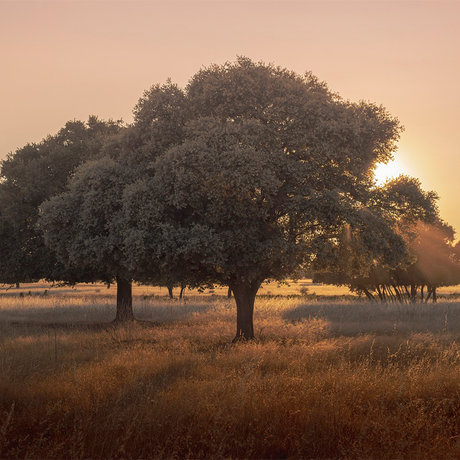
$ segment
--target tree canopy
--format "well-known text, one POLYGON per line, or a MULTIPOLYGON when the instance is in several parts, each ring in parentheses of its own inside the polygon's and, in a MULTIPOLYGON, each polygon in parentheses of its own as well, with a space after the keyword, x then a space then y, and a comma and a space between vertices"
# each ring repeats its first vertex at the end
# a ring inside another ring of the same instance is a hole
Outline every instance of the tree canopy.
POLYGON ((0 262, 0 282, 8 283, 32 281, 44 278, 52 280, 70 279, 74 276, 71 272, 64 274, 60 264, 49 249, 45 246, 41 232, 36 226, 39 212, 39 205, 45 200, 65 190, 69 178, 79 165, 100 155, 102 145, 106 137, 119 131, 121 123, 101 120, 92 115, 87 122, 69 121, 55 136, 49 136, 39 143, 27 145, 10 154, 1 162, 0 173, 0 247, 2 255, 0 262))
MULTIPOLYGON (((344 100, 310 73, 300 75, 286 69, 240 57, 235 62, 203 68, 194 75, 183 90, 169 81, 164 85, 156 85, 145 92, 134 109, 134 123, 120 132, 117 126, 105 127, 118 133, 86 148, 87 156, 71 164, 61 185, 36 197, 35 210, 44 199, 39 227, 54 255, 64 269, 82 279, 117 280, 119 291, 117 319, 132 320, 131 281, 200 286, 216 283, 230 286, 235 296, 237 311, 236 340, 254 338, 253 317, 255 295, 264 280, 285 278, 300 268, 336 268, 351 276, 367 274, 379 267, 394 271, 410 265, 413 255, 409 249, 419 221, 430 225, 438 220, 435 194, 423 191, 416 180, 404 177, 380 187, 376 186, 373 175, 376 165, 391 159, 402 129, 398 121, 381 106, 367 102, 354 103, 344 100)), ((31 180, 41 183, 40 174, 31 180)), ((69 142, 62 148, 69 148, 76 143, 69 142)), ((0 189, 0 199, 7 188, 0 189)))
POLYGON ((152 173, 152 162, 172 144, 181 142, 181 130, 183 114, 183 92, 170 83, 165 85, 152 87, 140 100, 134 110, 135 123, 119 132, 116 136, 106 137, 99 151, 99 157, 80 166, 69 180, 67 189, 42 204, 39 226, 45 237, 46 244, 51 248, 64 268, 76 272, 79 281, 117 282, 117 311, 115 321, 129 321, 134 319, 132 304, 132 280, 167 285, 177 284, 177 278, 169 272, 161 274, 156 266, 147 271, 129 268, 124 240, 129 237, 122 214, 124 189, 141 177, 149 177, 152 173))
MULTIPOLYGON (((215 282, 229 285, 234 292, 237 306, 237 338, 252 338, 254 334, 252 321, 255 294, 265 279, 285 277, 301 264, 310 263, 317 255, 321 241, 335 237, 345 223, 357 228, 378 224, 393 244, 404 243, 375 205, 371 213, 369 208, 378 197, 373 189, 372 170, 377 162, 384 162, 390 159, 401 129, 397 120, 389 115, 383 107, 363 102, 354 104, 343 100, 310 74, 302 76, 281 68, 240 58, 235 62, 203 69, 194 76, 185 90, 185 101, 178 110, 185 110, 183 138, 159 155, 152 154, 156 159, 149 174, 126 188, 124 198, 127 256, 135 270, 155 270, 170 271, 195 283, 215 282)), ((364 240, 370 252, 383 257, 387 247, 364 240)), ((149 95, 141 103, 147 107, 149 95)))
MULTIPOLYGON (((364 294, 370 299, 409 301, 415 302, 417 293, 420 289, 422 301, 424 297, 424 286, 428 289, 426 300, 431 298, 436 302, 436 287, 460 283, 460 265, 453 242, 455 231, 440 218, 437 204, 438 196, 433 192, 424 192, 418 180, 405 176, 401 176, 388 182, 377 190, 380 206, 387 221, 393 221, 395 230, 405 242, 406 256, 397 258, 398 264, 389 264, 382 260, 370 257, 360 246, 360 239, 365 235, 358 235, 352 232, 344 233, 337 242, 332 258, 333 262, 328 264, 326 258, 322 257, 316 268, 320 271, 315 276, 315 280, 340 285, 347 285, 353 290, 364 294)), ((366 232, 367 237, 375 233, 375 229, 371 228, 366 232)), ((388 252, 395 251, 393 246, 388 252)))
POLYGON ((78 273, 78 281, 92 281, 117 282, 117 321, 133 320, 132 301, 131 275, 125 267, 124 259, 122 219, 120 217, 123 188, 127 181, 126 169, 109 157, 101 157, 100 159, 86 163, 79 167, 69 183, 68 190, 43 203, 41 209, 40 227, 43 232, 46 244, 53 249, 57 257, 67 270, 78 273))

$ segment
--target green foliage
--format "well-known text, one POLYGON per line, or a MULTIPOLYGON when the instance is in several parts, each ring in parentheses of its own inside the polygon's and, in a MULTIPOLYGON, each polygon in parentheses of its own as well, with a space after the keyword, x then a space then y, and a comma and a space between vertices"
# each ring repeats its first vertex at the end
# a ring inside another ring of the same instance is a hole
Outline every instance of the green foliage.
POLYGON ((0 260, 0 281, 5 282, 28 281, 43 278, 53 279, 74 278, 72 273, 63 274, 61 266, 49 249, 45 247, 41 233, 36 227, 39 204, 65 189, 68 179, 78 166, 89 159, 96 158, 100 153, 103 141, 107 136, 117 133, 121 126, 120 122, 102 121, 92 115, 86 123, 79 121, 69 121, 55 136, 49 136, 38 144, 29 144, 8 155, 1 163, 0 180, 0 245, 2 256, 0 260))
POLYGON ((421 290, 421 300, 424 300, 423 287, 428 286, 428 298, 432 296, 435 302, 436 287, 460 284, 460 261, 457 255, 458 249, 453 246, 454 234, 453 228, 439 220, 432 224, 418 220, 410 228, 403 226, 407 231, 404 236, 408 253, 406 259, 401 259, 399 265, 391 266, 374 259, 371 264, 367 263, 366 254, 350 239, 341 241, 341 249, 336 260, 336 265, 329 265, 329 270, 315 276, 317 281, 340 285, 348 285, 352 290, 364 293, 370 298, 379 298, 380 300, 415 301, 418 291, 421 290))
MULTIPOLYGON (((384 235, 399 239, 379 214, 374 218, 366 217, 365 211, 373 196, 371 176, 373 164, 390 159, 401 130, 397 122, 381 107, 365 103, 352 104, 341 99, 310 74, 302 76, 281 68, 240 58, 236 62, 202 69, 190 81, 184 93, 168 86, 168 97, 180 98, 181 104, 169 104, 167 114, 157 109, 158 94, 165 88, 155 87, 141 99, 136 112, 138 126, 145 126, 140 116, 145 113, 158 125, 162 119, 177 120, 183 116, 187 121, 180 140, 156 159, 150 174, 126 189, 124 197, 125 219, 130 230, 126 240, 131 267, 149 272, 156 266, 193 282, 245 283, 260 282, 267 278, 281 279, 316 256, 322 241, 335 237, 345 223, 362 228, 368 220, 378 221, 384 235)), ((376 248, 374 241, 369 241, 369 250, 376 248)), ((384 253, 388 245, 377 249, 384 253)))
POLYGON ((54 250, 59 260, 63 262, 67 270, 77 270, 85 280, 100 280, 108 282, 114 279, 117 275, 131 278, 125 274, 123 266, 123 232, 120 226, 121 197, 126 179, 125 171, 120 164, 108 157, 103 157, 97 160, 86 163, 79 168, 69 182, 67 191, 42 204, 39 224, 44 236, 46 244, 54 250))
MULTIPOLYGON (((414 228, 418 221, 433 223, 439 220, 435 193, 422 191, 417 180, 403 176, 380 187, 375 186, 373 172, 376 164, 390 160, 402 129, 398 121, 382 107, 368 102, 351 103, 342 99, 310 73, 300 75, 285 69, 239 57, 236 62, 202 68, 184 90, 171 83, 154 86, 144 93, 134 110, 134 124, 107 139, 107 134, 118 132, 118 125, 107 126, 94 120, 67 130, 67 141, 55 140, 66 153, 75 152, 62 171, 54 172, 56 159, 36 153, 31 145, 23 156, 40 159, 37 171, 43 166, 49 175, 35 177, 27 166, 27 173, 42 192, 31 205, 34 210, 44 200, 40 225, 47 243, 67 270, 74 270, 80 277, 110 281, 117 277, 171 286, 185 283, 196 286, 217 283, 230 285, 234 293, 237 305, 251 325, 242 335, 252 336, 252 311, 255 294, 264 279, 280 280, 300 269, 319 268, 350 276, 367 275, 376 269, 399 270, 415 262, 407 247, 415 238, 414 228), (86 142, 81 136, 94 130, 101 134, 86 142), (48 190, 54 173, 61 179, 48 190), (74 174, 66 189, 65 184, 70 173, 74 174), (84 160, 92 160, 76 169, 84 160)), ((30 225, 37 232, 35 216, 30 225)), ((13 169, 9 181, 15 187, 13 169)))
POLYGON ((418 290, 428 285, 429 294, 435 300, 435 287, 453 285, 460 283, 460 265, 453 246, 454 230, 440 219, 437 203, 438 197, 435 192, 426 192, 421 189, 420 181, 404 175, 390 181, 376 189, 372 203, 374 209, 378 208, 386 222, 391 222, 405 246, 399 248, 393 244, 387 244, 392 240, 379 234, 377 227, 371 225, 360 235, 348 229, 336 242, 333 260, 333 263, 327 263, 327 258, 323 257, 317 266, 323 273, 316 276, 317 280, 340 285, 348 285, 352 290, 363 292, 370 298, 378 298, 382 300, 415 301, 418 290), (361 243, 366 239, 374 246, 388 245, 384 258, 373 258, 365 249, 361 243), (388 259, 388 255, 395 255, 395 263, 391 263, 388 259))

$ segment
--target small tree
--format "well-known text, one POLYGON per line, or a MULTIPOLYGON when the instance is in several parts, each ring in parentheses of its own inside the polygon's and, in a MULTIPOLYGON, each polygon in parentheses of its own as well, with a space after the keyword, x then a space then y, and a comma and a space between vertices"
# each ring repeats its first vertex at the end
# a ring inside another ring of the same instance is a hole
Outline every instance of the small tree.
POLYGON ((149 177, 153 174, 152 163, 156 157, 172 144, 181 142, 182 137, 184 111, 183 92, 169 82, 162 86, 156 85, 146 92, 134 109, 134 124, 123 130, 116 136, 106 138, 101 150, 102 157, 98 161, 88 162, 78 169, 68 185, 67 191, 43 204, 40 227, 45 236, 46 243, 57 255, 66 268, 77 272, 86 279, 117 282, 117 308, 116 321, 130 321, 134 319, 132 304, 132 282, 134 275, 138 281, 167 285, 178 284, 176 278, 168 273, 163 276, 155 266, 148 273, 129 266, 124 244, 125 228, 121 215, 123 191, 126 185, 133 183, 141 177, 149 177))
MULTIPOLYGON (((375 228, 371 227, 362 235, 355 232, 343 232, 342 237, 336 240, 332 258, 322 258, 322 264, 317 264, 316 269, 322 268, 322 272, 318 273, 314 278, 327 283, 349 286, 352 290, 363 293, 371 300, 379 299, 383 301, 415 302, 419 288, 423 295, 423 287, 428 286, 427 300, 431 297, 436 302, 436 287, 452 284, 457 284, 460 280, 460 265, 456 259, 453 246, 454 230, 440 219, 437 204, 437 195, 433 192, 423 192, 418 180, 405 176, 400 176, 377 189, 376 200, 373 205, 381 209, 386 220, 392 223, 398 233, 405 242, 405 253, 396 258, 394 263, 384 259, 371 257, 363 248, 361 242, 364 237, 378 239, 375 228)), ((389 247, 386 252, 386 256, 395 251, 395 247, 389 247)))
POLYGON ((50 199, 41 205, 41 217, 38 225, 43 233, 46 245, 53 250, 66 269, 78 273, 81 280, 111 282, 115 280, 117 284, 117 311, 115 321, 133 321, 131 276, 126 267, 123 245, 123 229, 120 217, 123 188, 130 178, 125 168, 109 157, 104 157, 96 161, 86 163, 79 168, 69 182, 67 191, 50 199))

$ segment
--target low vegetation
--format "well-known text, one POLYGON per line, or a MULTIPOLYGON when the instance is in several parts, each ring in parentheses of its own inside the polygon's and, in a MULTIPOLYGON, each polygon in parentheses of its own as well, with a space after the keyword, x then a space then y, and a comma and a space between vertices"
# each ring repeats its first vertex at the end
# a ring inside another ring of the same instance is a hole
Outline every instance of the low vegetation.
POLYGON ((265 296, 257 298, 255 341, 230 345, 234 330, 234 303, 222 296, 188 296, 186 302, 171 301, 157 296, 137 295, 135 303, 136 323, 115 326, 110 322, 114 316, 114 297, 102 291, 88 295, 2 295, 0 310, 0 458, 458 458, 460 454, 460 301, 442 300, 437 304, 379 304, 362 301, 329 301, 265 296))

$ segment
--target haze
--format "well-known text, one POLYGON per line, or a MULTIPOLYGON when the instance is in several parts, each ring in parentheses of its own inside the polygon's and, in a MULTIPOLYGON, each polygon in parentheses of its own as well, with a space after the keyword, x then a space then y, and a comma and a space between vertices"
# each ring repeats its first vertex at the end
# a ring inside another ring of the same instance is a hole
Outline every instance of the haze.
POLYGON ((233 60, 239 55, 274 63, 302 73, 309 69, 343 97, 354 101, 364 99, 383 105, 406 126, 391 174, 402 172, 418 177, 425 189, 435 189, 440 195, 441 216, 460 232, 460 219, 457 202, 460 191, 457 133, 460 125, 458 80, 460 72, 460 3, 453 1, 202 1, 63 1, 19 1, 0 2, 0 53, 2 65, 0 76, 1 118, 0 159, 28 142, 37 142, 47 135, 56 133, 69 119, 87 119, 91 113, 106 118, 132 120, 131 111, 144 90, 156 83, 163 83, 169 77, 181 86, 202 66, 233 60))

